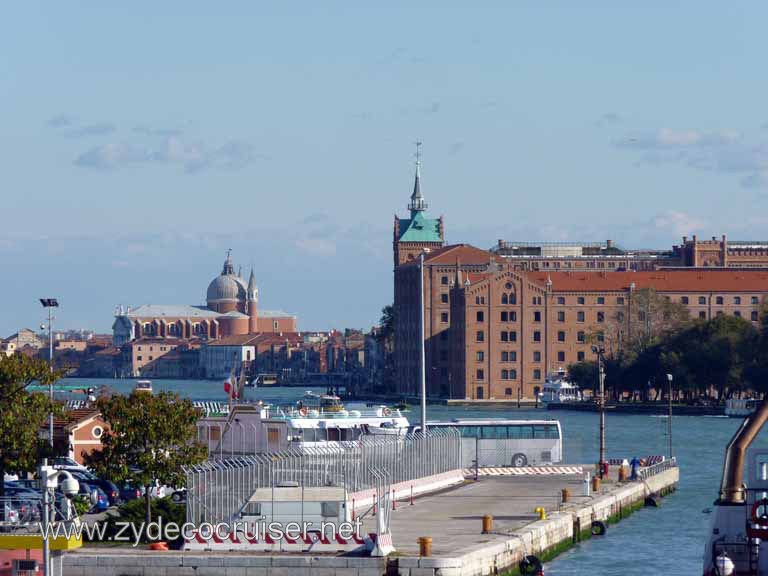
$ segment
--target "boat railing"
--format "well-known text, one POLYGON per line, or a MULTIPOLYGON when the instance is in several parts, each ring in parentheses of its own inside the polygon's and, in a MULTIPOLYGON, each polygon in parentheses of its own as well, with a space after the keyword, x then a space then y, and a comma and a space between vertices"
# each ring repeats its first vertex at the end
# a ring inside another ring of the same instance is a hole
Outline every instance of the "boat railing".
POLYGON ((638 475, 641 480, 646 480, 667 470, 678 467, 676 457, 671 457, 673 458, 666 459, 661 462, 646 467, 639 470, 638 475))
POLYGON ((301 409, 294 407, 285 408, 285 407, 274 409, 270 414, 270 418, 275 419, 291 419, 295 418, 318 419, 340 419, 359 418, 382 418, 389 419, 402 417, 401 411, 397 409, 382 408, 376 409, 344 409, 336 411, 328 411, 316 408, 308 407, 301 409))

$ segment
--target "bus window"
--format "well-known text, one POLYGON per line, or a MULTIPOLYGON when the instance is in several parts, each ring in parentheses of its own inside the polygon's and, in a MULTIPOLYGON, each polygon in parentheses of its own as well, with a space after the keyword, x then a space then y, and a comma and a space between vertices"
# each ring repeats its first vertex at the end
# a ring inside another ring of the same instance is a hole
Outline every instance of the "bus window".
POLYGON ((509 439, 529 439, 533 438, 533 427, 529 425, 517 425, 515 426, 508 426, 509 439))
POLYGON ((474 438, 478 437, 478 426, 465 426, 461 428, 461 436, 467 438, 474 438))
POLYGON ((507 439, 507 434, 505 426, 482 426, 481 429, 483 439, 507 439))
POLYGON ((546 438, 551 439, 559 439, 559 433, 557 425, 547 425, 545 426, 546 430, 546 438))
POLYGON ((546 431, 546 426, 544 425, 536 425, 534 426, 533 427, 533 437, 537 439, 540 439, 547 438, 546 431))

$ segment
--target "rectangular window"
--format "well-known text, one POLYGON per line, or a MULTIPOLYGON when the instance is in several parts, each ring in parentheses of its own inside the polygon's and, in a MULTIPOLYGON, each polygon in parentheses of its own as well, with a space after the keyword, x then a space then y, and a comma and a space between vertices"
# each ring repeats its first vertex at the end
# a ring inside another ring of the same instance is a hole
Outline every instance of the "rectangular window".
POLYGON ((476 334, 476 338, 477 342, 484 342, 484 331, 477 331, 476 334))
POLYGON ((756 296, 752 296, 751 299, 751 303, 754 304, 758 304, 758 297, 756 296))
POLYGON ((444 323, 448 323, 449 319, 449 316, 447 312, 442 312, 440 316, 441 322, 444 323))
POLYGON ((577 303, 580 305, 584 305, 585 303, 585 298, 583 297, 578 297, 577 299, 577 303))
POLYGON ((142 361, 143 357, 142 356, 138 356, 137 359, 138 361, 142 361))
POLYGON ((577 314, 577 322, 584 322, 585 320, 585 313, 582 311, 578 311, 577 314))
POLYGON ((700 311, 698 315, 699 318, 702 319, 706 319, 706 312, 704 311, 700 311))
POLYGON ((741 297, 737 296, 735 296, 734 299, 734 304, 737 305, 741 305, 741 297))
POLYGON ((718 305, 722 305, 724 304, 724 300, 722 296, 717 296, 716 299, 716 304, 718 305))
POLYGON ((484 312, 482 311, 477 311, 476 314, 476 321, 480 323, 484 322, 484 312))
POLYGON ((557 321, 560 322, 565 322, 565 311, 558 311, 557 314, 557 321))
POLYGON ((560 296, 562 297, 557 297, 557 304, 560 305, 565 305, 565 297, 560 296))
POLYGON ((599 323, 603 323, 605 320, 605 313, 603 312, 598 312, 597 315, 597 322, 599 323))
POLYGON ((734 316, 739 317, 741 317, 741 312, 737 310, 737 311, 734 312, 734 316))
POLYGON ((501 354, 501 362, 508 362, 509 360, 509 352, 507 351, 502 351, 501 354))
POLYGON ((516 331, 510 331, 509 334, 509 341, 512 342, 516 342, 517 340, 517 335, 516 331))
POLYGON ((508 320, 508 312, 506 311, 502 311, 500 314, 500 318, 501 322, 507 322, 508 320))
POLYGON ((598 305, 602 305, 605 304, 605 298, 601 296, 599 297, 597 297, 597 303, 598 305))
POLYGON ((585 360, 585 354, 583 351, 579 351, 578 353, 577 351, 577 361, 581 362, 585 360))
POLYGON ((541 360, 541 352, 539 351, 534 351, 533 354, 533 361, 536 362, 540 362, 541 360))
POLYGON ((510 351, 509 354, 509 361, 512 362, 516 362, 517 360, 516 351, 510 351))
POLYGON ((509 369, 509 378, 512 380, 516 380, 517 378, 517 372, 515 369, 511 369, 510 371, 509 369))
POLYGON ((444 303, 448 303, 449 301, 449 295, 446 293, 442 293, 441 296, 441 302, 444 303))
POLYGON ((685 296, 681 297, 681 303, 685 305, 687 305, 689 304, 689 300, 688 296, 685 296))
POLYGON ((534 370, 533 371, 533 379, 536 380, 541 380, 541 371, 540 369, 536 369, 534 370))
POLYGON ((533 426, 527 425, 518 425, 516 426, 508 426, 508 433, 509 439, 533 439, 533 426))
POLYGON ((541 312, 539 311, 535 311, 534 314, 534 322, 541 322, 541 312))
POLYGON ((483 362, 484 360, 484 351, 477 351, 476 354, 476 360, 479 362, 483 362))
POLYGON ((509 321, 511 322, 515 322, 516 320, 516 311, 510 311, 509 314, 509 321))
POLYGON ((484 380, 484 370, 482 369, 477 369, 476 374, 477 380, 480 381, 484 380))
POLYGON ((619 305, 623 305, 625 301, 624 298, 625 297, 617 297, 616 302, 619 305))
POLYGON ((449 280, 448 276, 442 276, 441 279, 441 284, 443 285, 447 285, 449 284, 449 280))
POLYGON ((699 304, 702 305, 706 304, 706 297, 702 296, 701 295, 698 299, 699 304))
POLYGON ((585 334, 583 331, 579 331, 577 334, 577 341, 581 343, 585 342, 585 334))
POLYGON ((565 342, 566 336, 566 335, 565 331, 558 331, 557 336, 557 340, 560 342, 565 342))
POLYGON ((536 342, 540 342, 541 340, 541 332, 539 331, 534 331, 533 336, 533 341, 536 342))
POLYGON ((500 340, 503 342, 508 342, 509 340, 509 332, 505 331, 502 331, 500 334, 500 340))
POLYGON ((512 388, 507 387, 506 389, 505 387, 505 395, 508 396, 512 396, 513 393, 512 388))
POLYGON ((557 358, 558 362, 565 362, 565 352, 563 351, 558 351, 557 354, 557 358))

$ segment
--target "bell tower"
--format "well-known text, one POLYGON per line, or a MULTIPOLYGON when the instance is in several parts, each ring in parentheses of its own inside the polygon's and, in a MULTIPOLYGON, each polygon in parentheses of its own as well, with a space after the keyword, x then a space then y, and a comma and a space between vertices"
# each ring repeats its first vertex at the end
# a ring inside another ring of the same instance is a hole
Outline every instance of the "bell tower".
POLYGON ((425 216, 428 205, 421 192, 420 175, 421 141, 416 141, 416 150, 415 174, 413 190, 407 207, 410 212, 410 218, 401 219, 395 214, 393 234, 393 255, 395 268, 415 258, 425 249, 434 249, 442 247, 444 243, 444 228, 442 216, 437 219, 430 219, 425 216))
POLYGON ((249 319, 248 323, 249 327, 249 333, 253 334, 259 332, 258 327, 258 287, 257 287, 253 269, 251 269, 247 291, 247 301, 246 299, 247 312, 249 319))

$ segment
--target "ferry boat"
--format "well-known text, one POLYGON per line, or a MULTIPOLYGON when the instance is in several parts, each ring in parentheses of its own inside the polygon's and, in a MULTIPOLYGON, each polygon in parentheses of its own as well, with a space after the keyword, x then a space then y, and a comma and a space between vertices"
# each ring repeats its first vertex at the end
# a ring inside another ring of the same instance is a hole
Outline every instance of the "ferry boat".
POLYGON ((761 400, 753 398, 732 398, 726 400, 725 408, 724 412, 726 416, 743 418, 751 414, 755 411, 761 400))
POLYGON ((409 429, 408 419, 398 410, 383 406, 366 409, 349 409, 343 405, 338 397, 329 394, 323 395, 312 394, 291 405, 274 407, 260 403, 240 403, 232 405, 227 413, 208 415, 198 420, 198 440, 207 445, 212 458, 274 452, 289 449, 299 449, 331 446, 338 443, 355 442, 366 436, 383 435, 406 435, 409 429))
POLYGON ((153 393, 152 382, 151 380, 144 379, 136 381, 134 391, 139 392, 144 392, 153 393))
POLYGON ((247 387, 256 387, 254 388, 280 386, 279 380, 277 374, 266 373, 262 373, 257 375, 253 380, 246 384, 247 387))
POLYGON ((540 401, 545 405, 553 405, 565 402, 577 402, 582 400, 578 386, 568 381, 567 372, 561 368, 554 373, 550 373, 547 377, 542 391, 539 396, 540 401))

